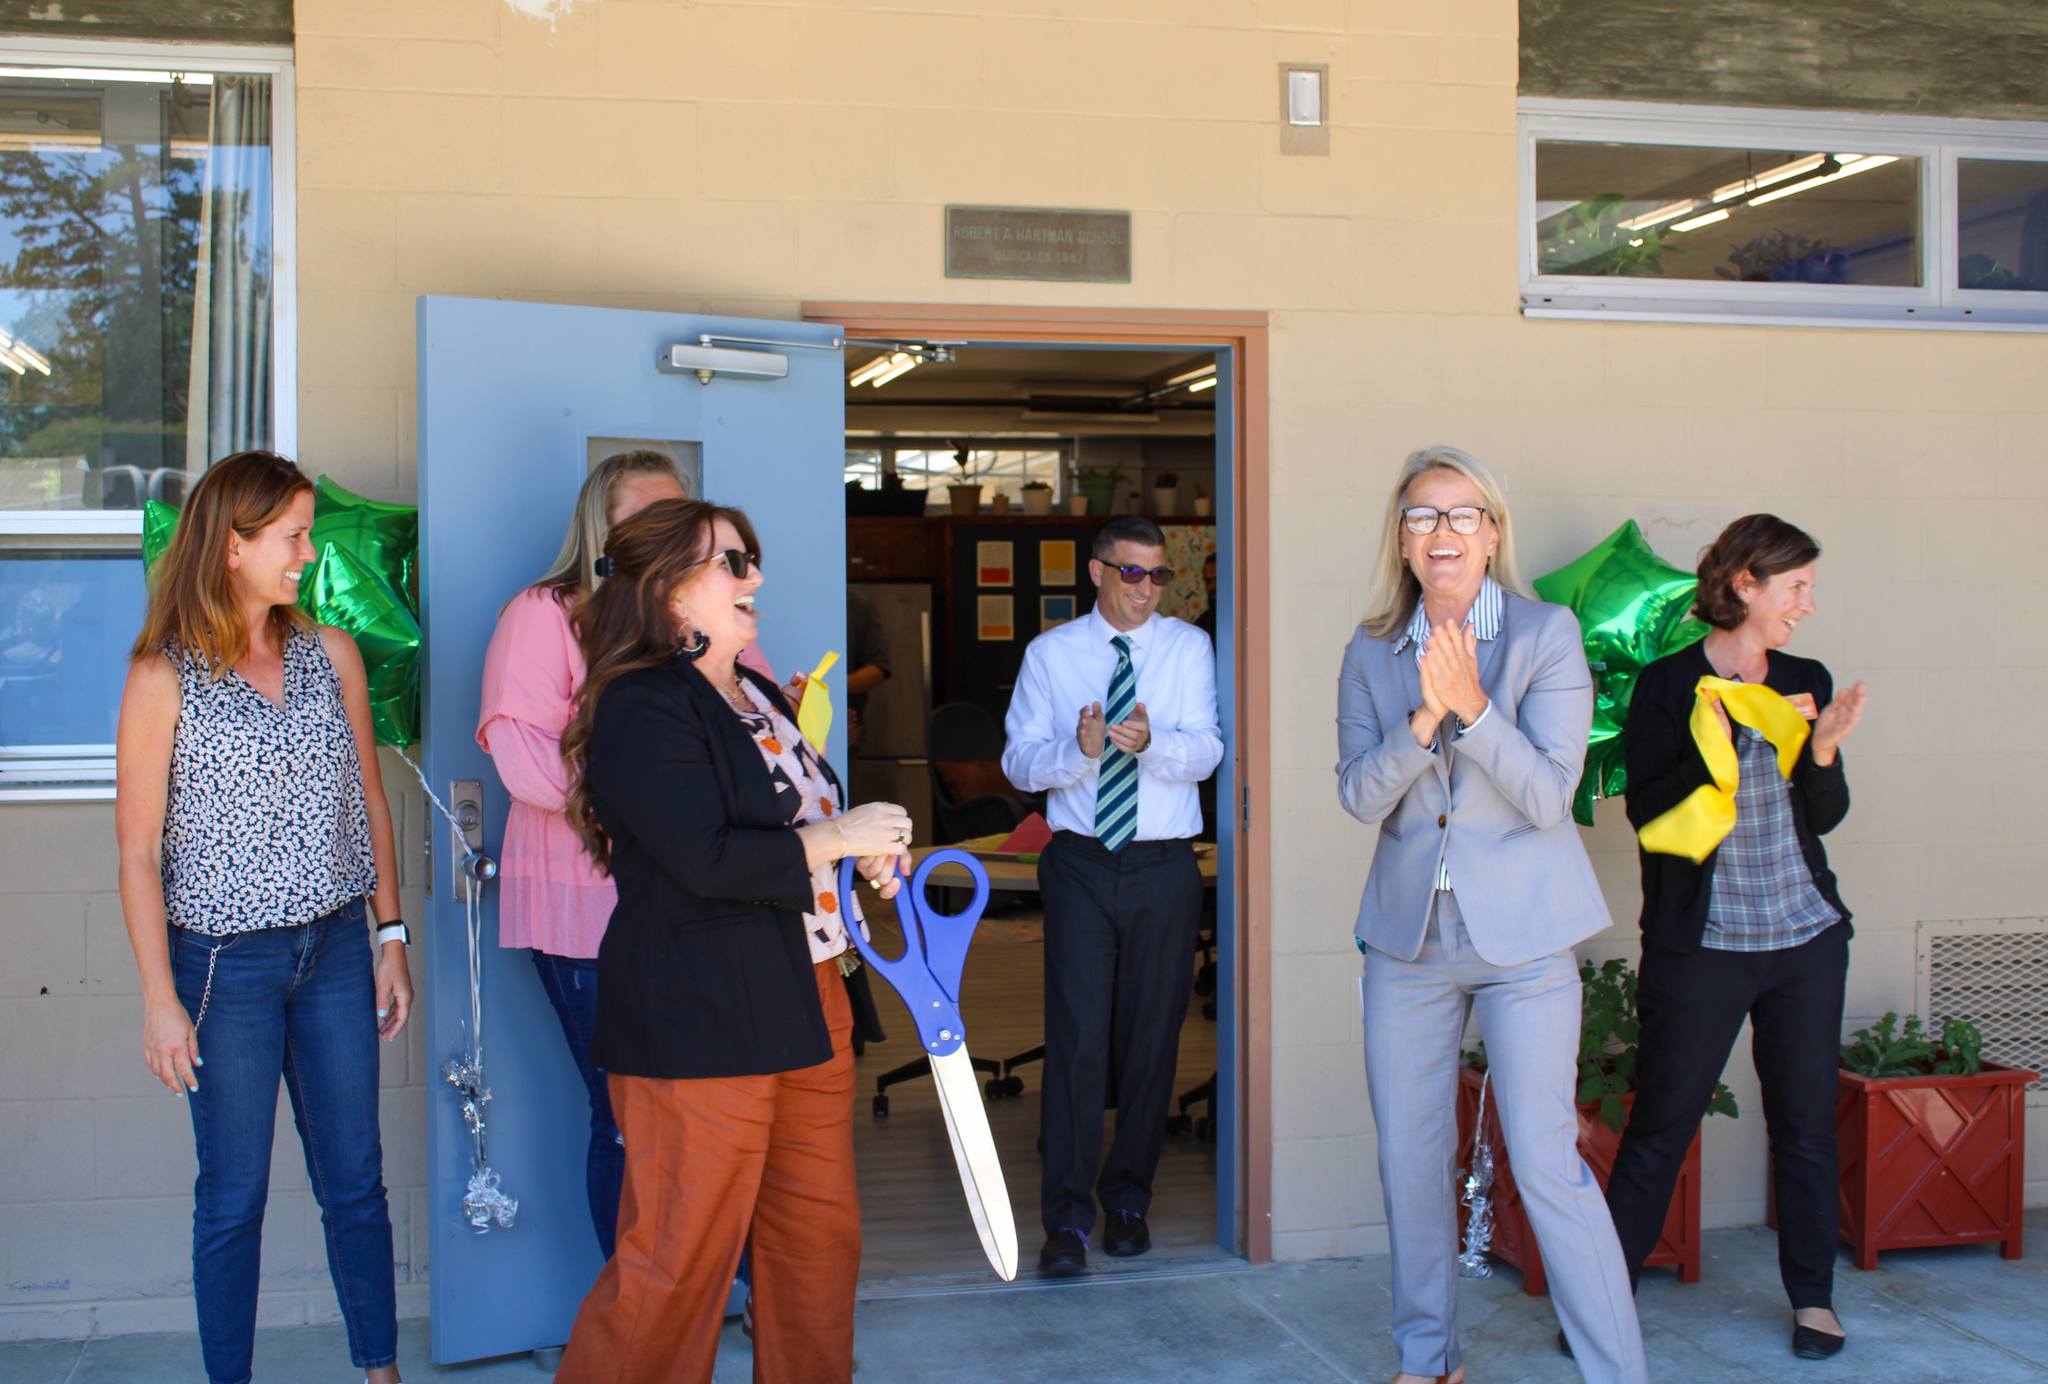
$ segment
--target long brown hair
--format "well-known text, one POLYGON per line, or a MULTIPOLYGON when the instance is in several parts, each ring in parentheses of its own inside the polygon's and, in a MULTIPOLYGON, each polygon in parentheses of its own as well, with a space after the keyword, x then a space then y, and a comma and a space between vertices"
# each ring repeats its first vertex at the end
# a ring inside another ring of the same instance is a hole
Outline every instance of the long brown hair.
MULTIPOLYGON (((149 603, 142 628, 131 650, 131 661, 159 653, 167 646, 205 660, 217 679, 250 651, 251 633, 234 598, 227 560, 230 533, 249 541, 278 518, 299 494, 313 491, 313 484, 291 460, 275 452, 251 450, 225 457, 206 470, 187 498, 171 540, 152 572, 149 603)), ((312 621, 295 605, 272 605, 267 623, 280 648, 294 628, 311 628, 312 621)))
POLYGON ((668 605, 674 590, 696 572, 711 553, 716 523, 722 519, 734 526, 748 552, 760 553, 757 534, 742 511, 699 500, 657 501, 611 529, 603 554, 613 563, 609 578, 577 606, 575 620, 581 649, 588 671, 560 745, 571 783, 566 808, 567 819, 600 871, 609 872, 608 847, 588 790, 587 767, 596 707, 609 684, 627 673, 664 664, 677 657, 678 635, 668 605))

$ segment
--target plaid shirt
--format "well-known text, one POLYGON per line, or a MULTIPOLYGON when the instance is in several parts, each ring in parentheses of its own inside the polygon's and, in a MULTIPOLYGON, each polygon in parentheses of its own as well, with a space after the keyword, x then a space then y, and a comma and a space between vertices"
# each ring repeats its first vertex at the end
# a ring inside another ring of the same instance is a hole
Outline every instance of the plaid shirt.
POLYGON ((1778 769, 1775 748, 1757 731, 1736 723, 1738 775, 1735 824, 1714 857, 1710 899, 1702 946, 1726 951, 1761 951, 1785 949, 1807 942, 1841 919, 1815 886, 1799 842, 1790 799, 1790 786, 1778 769))

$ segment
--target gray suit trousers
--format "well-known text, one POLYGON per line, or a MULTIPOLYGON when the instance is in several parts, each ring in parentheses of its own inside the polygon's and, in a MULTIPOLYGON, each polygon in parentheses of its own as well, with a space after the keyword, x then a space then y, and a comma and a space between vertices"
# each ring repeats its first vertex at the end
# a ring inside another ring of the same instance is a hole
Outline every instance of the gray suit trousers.
POLYGON ((1624 1258, 1599 1185, 1577 1150, 1576 1069, 1581 1002, 1577 962, 1569 949, 1515 965, 1494 967, 1474 950, 1453 893, 1439 892, 1421 951, 1411 962, 1371 949, 1364 964, 1365 1056, 1392 1252, 1394 1337, 1403 1371, 1428 1376, 1453 1372, 1462 1359, 1455 1331, 1457 1234, 1454 1183, 1456 1085, 1460 1046, 1469 1010, 1476 1007, 1494 1081, 1492 1087, 1521 1199, 1540 1243, 1554 1304, 1585 1379, 1595 1384, 1644 1384, 1647 1368, 1624 1258))

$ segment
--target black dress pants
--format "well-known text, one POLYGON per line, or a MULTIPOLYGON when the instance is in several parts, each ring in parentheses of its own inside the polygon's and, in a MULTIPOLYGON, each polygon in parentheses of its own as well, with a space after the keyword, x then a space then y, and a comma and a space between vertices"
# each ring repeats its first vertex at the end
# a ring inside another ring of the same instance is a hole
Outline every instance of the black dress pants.
POLYGON ((1745 1018, 1750 1018, 1771 1156, 1782 1282, 1794 1309, 1829 1306, 1837 1250, 1839 1194, 1834 1114, 1850 928, 1838 923, 1802 945, 1774 951, 1738 952, 1702 948, 1687 954, 1645 947, 1640 969, 1638 1090, 1606 1194, 1633 1284, 1665 1221, 1681 1165, 1745 1018))
POLYGON ((1179 1032, 1188 1008, 1203 882, 1189 841, 1133 841, 1114 854, 1090 837, 1059 831, 1041 856, 1037 874, 1045 908, 1045 1073, 1042 1086, 1043 1177, 1042 1214, 1046 1231, 1092 1229, 1097 1196, 1106 1215, 1147 1212, 1175 1075, 1179 1032), (1117 1089, 1117 1127, 1106 1161, 1100 1156, 1112 1055, 1117 1089))

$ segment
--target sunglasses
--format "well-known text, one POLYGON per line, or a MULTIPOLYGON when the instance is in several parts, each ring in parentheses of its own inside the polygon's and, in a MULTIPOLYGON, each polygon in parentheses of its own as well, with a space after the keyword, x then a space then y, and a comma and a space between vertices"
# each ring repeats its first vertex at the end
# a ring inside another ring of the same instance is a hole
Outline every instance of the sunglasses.
POLYGON ((1155 587, 1164 587, 1172 581, 1175 575, 1175 568, 1163 566, 1148 569, 1142 566, 1132 565, 1111 565, 1126 584, 1137 584, 1145 580, 1148 576, 1155 587))
POLYGON ((1489 511, 1482 507, 1460 506, 1443 511, 1430 506, 1415 506, 1402 510, 1404 524, 1408 532, 1420 536, 1432 535, 1437 532, 1442 521, 1447 520, 1452 533, 1469 536, 1478 532, 1484 517, 1489 511))
POLYGON ((722 561, 735 580, 744 580, 751 570, 760 566, 760 555, 739 549, 726 549, 690 565, 693 567, 722 561))

